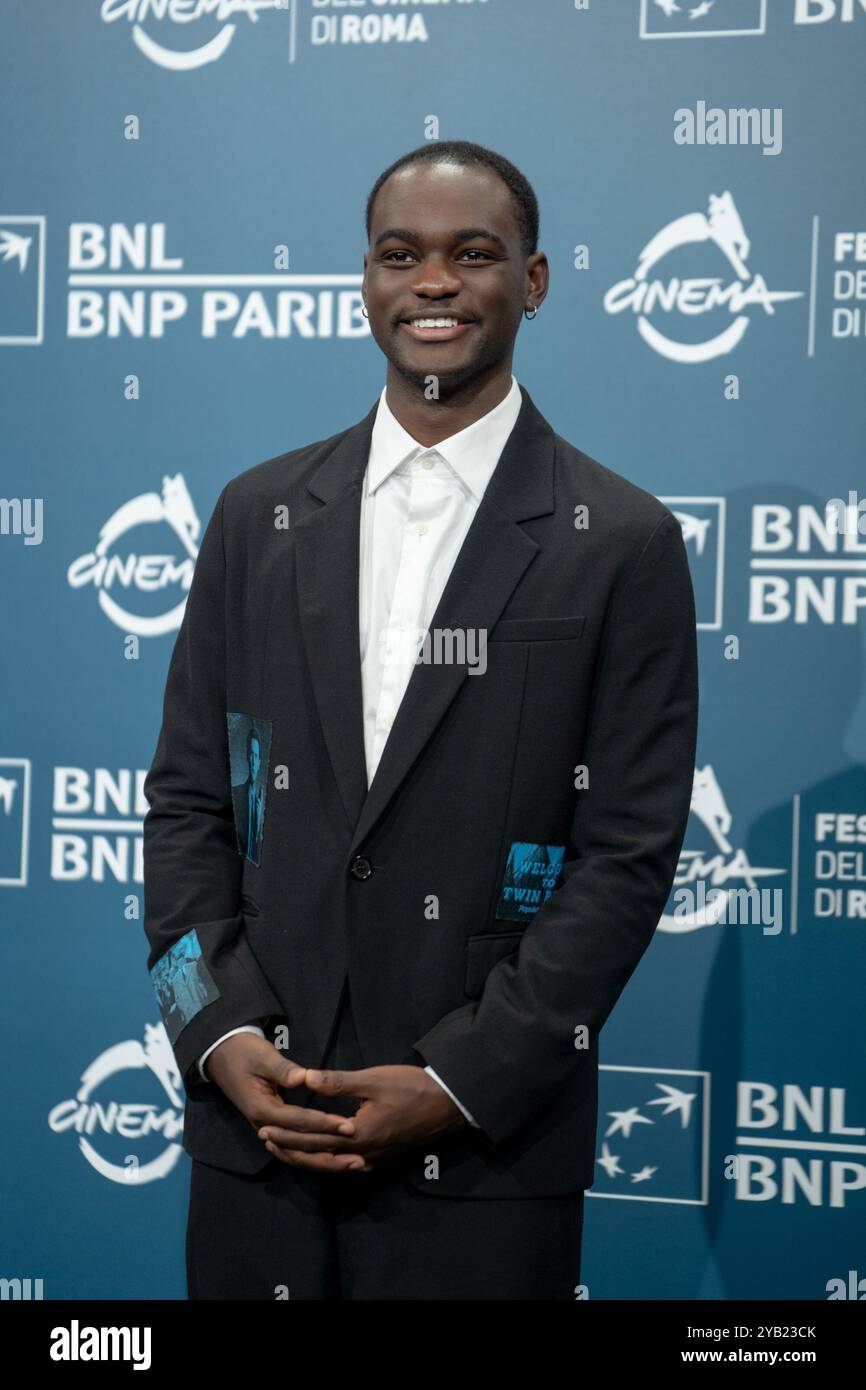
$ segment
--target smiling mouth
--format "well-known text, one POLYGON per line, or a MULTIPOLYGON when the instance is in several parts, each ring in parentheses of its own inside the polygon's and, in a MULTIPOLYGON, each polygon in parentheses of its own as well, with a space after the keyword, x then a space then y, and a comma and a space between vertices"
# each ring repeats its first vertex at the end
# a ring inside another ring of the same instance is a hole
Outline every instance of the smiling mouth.
POLYGON ((475 321, 464 321, 448 315, 418 316, 412 319, 401 321, 401 327, 417 340, 427 342, 452 340, 463 335, 474 326, 475 321))

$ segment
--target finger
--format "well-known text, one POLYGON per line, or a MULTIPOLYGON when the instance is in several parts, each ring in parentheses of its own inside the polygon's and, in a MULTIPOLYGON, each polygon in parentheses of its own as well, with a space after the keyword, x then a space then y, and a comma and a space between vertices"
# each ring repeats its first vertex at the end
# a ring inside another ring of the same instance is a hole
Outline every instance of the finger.
POLYGON ((354 1139, 329 1133, 306 1133, 294 1129, 271 1125, 267 1125, 258 1130, 258 1137, 264 1141, 269 1141, 284 1149, 296 1149, 303 1152, 356 1152, 354 1139))
POLYGON ((305 1083, 307 1069, 290 1059, 279 1057, 272 1061, 266 1072, 268 1078, 284 1088, 293 1089, 305 1083))
POLYGON ((308 1088, 319 1093, 335 1096, 359 1096, 364 1098, 375 1094, 377 1085, 376 1077, 371 1077, 370 1069, 363 1069, 355 1071, 308 1069, 306 1071, 306 1084, 308 1088))
POLYGON ((283 1128, 308 1134, 337 1135, 354 1135, 355 1131, 354 1121, 347 1117, 316 1110, 287 1105, 277 1102, 269 1103, 265 1101, 257 1106, 255 1115, 251 1122, 258 1128, 267 1125, 275 1125, 283 1128))
POLYGON ((265 1146, 272 1155, 287 1166, 293 1166, 319 1172, 372 1171, 372 1166, 356 1155, 352 1156, 329 1154, 312 1154, 296 1150, 282 1149, 268 1141, 265 1146))

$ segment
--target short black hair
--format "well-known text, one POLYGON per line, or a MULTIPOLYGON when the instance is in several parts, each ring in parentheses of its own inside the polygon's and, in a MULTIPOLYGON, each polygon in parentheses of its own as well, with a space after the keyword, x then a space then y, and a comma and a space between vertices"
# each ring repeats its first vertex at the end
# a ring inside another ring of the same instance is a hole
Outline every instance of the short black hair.
POLYGON ((517 167, 503 156, 483 146, 467 141, 430 141, 403 155, 381 173, 372 188, 367 199, 365 223, 367 237, 369 242, 373 205, 380 188, 391 175, 403 167, 423 162, 448 162, 465 167, 480 166, 488 168, 501 178, 511 192, 516 217, 520 232, 522 253, 527 257, 537 251, 539 231, 539 210, 536 196, 530 183, 517 167))

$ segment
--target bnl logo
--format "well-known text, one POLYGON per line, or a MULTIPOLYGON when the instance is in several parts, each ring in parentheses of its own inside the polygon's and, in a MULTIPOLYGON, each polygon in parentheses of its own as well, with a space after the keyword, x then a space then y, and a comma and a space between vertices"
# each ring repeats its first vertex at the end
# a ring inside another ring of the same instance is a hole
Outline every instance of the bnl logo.
POLYGON ((661 501, 673 512, 680 524, 689 561, 695 599, 698 630, 720 630, 722 621, 724 577, 725 499, 720 497, 659 497, 661 501))
POLYGON ((45 240, 45 218, 41 216, 0 215, 0 345, 37 345, 42 343, 44 332, 45 240))
POLYGON ((674 39, 700 37, 760 36, 766 32, 767 0, 640 0, 640 38, 645 39, 674 39))
POLYGON ((708 1199, 710 1090, 710 1074, 704 1071, 601 1065, 599 1069, 598 1152, 591 1196, 678 1204, 705 1205, 708 1199))

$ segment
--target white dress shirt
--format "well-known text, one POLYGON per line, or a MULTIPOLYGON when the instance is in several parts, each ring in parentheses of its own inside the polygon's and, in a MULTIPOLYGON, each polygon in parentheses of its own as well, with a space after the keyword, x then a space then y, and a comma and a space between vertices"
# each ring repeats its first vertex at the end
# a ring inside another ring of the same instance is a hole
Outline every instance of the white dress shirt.
MULTIPOLYGON (((374 422, 362 494, 360 522, 359 624, 365 751, 368 785, 372 783, 386 741, 415 664, 420 642, 427 630, 476 511, 519 414, 523 398, 513 375, 510 390, 499 404, 475 422, 431 447, 422 446, 403 428, 388 406, 385 387, 381 394, 374 422)), ((265 1036, 256 1025, 245 1025, 221 1036, 199 1059, 199 1070, 205 1081, 204 1063, 210 1052, 234 1032, 249 1031, 265 1036)), ((477 1123, 430 1066, 424 1069, 435 1078, 474 1127, 477 1123)))

